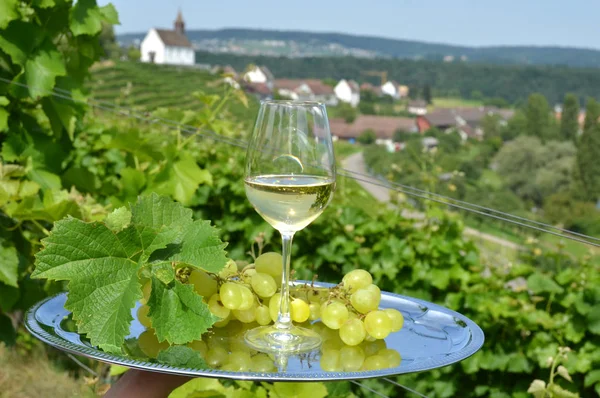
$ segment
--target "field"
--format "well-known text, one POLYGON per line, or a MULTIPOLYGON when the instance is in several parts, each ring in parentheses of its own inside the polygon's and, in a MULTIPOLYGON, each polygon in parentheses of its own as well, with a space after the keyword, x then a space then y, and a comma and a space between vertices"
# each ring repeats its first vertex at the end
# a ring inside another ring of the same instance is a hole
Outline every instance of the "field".
POLYGON ((476 100, 472 100, 460 98, 446 97, 437 97, 433 99, 433 103, 430 107, 431 109, 436 108, 443 108, 466 107, 476 107, 484 105, 481 101, 476 100))
MULTIPOLYGON (((98 64, 92 71, 92 78, 88 86, 94 100, 112 103, 145 111, 152 111, 162 107, 169 107, 183 110, 198 111, 204 106, 193 94, 198 91, 202 91, 208 94, 224 92, 224 86, 219 84, 220 75, 214 75, 207 71, 193 68, 126 62, 110 62, 104 65, 98 64)), ((256 111, 257 103, 252 96, 249 100, 249 108, 240 107, 232 107, 232 112, 236 117, 244 119, 254 119, 256 111)))

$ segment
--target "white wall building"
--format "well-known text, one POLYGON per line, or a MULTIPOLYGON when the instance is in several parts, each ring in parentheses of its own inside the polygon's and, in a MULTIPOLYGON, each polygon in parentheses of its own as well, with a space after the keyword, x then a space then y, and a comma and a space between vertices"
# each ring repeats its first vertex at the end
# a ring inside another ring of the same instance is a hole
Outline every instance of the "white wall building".
POLYGON ((263 83, 267 85, 271 90, 273 87, 274 77, 270 70, 265 66, 261 66, 251 65, 247 70, 242 76, 244 81, 251 83, 263 83))
POLYGON ((392 81, 387 81, 386 83, 381 86, 381 91, 383 95, 387 95, 393 97, 391 98, 398 99, 399 97, 398 86, 399 85, 392 81))
POLYGON ((360 89, 357 83, 352 80, 348 81, 342 78, 334 88, 335 96, 341 101, 349 104, 353 107, 359 106, 360 98, 360 89))
POLYGON ((180 11, 175 22, 175 30, 167 30, 154 28, 150 29, 140 46, 141 56, 141 61, 149 63, 181 65, 195 65, 195 52, 191 44, 185 35, 184 26, 184 22, 180 11))

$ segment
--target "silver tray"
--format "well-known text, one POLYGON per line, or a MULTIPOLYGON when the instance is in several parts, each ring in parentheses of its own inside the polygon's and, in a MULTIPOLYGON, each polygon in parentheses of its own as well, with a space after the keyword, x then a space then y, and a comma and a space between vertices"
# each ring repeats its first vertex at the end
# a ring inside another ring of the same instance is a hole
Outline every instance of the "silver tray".
MULTIPOLYGON (((384 340, 388 349, 396 350, 402 358, 399 365, 378 370, 360 371, 324 371, 320 365, 322 351, 294 355, 273 357, 274 370, 270 372, 238 372, 226 371, 215 368, 197 369, 178 367, 158 363, 152 360, 142 360, 106 353, 93 346, 82 336, 62 326, 71 313, 63 307, 67 297, 67 293, 61 293, 37 303, 26 314, 26 326, 33 336, 50 345, 62 350, 104 362, 143 370, 187 376, 264 381, 333 381, 382 377, 424 371, 442 367, 464 360, 479 350, 484 342, 484 335, 480 327, 463 315, 435 304, 409 297, 386 292, 382 292, 381 308, 394 308, 402 312, 405 318, 404 327, 398 332, 391 334, 384 340)), ((129 341, 134 341, 145 329, 137 319, 137 304, 132 310, 133 319, 130 330, 129 341)), ((318 286, 329 287, 334 285, 318 282, 318 286)), ((327 341, 323 346, 327 348, 327 341)))

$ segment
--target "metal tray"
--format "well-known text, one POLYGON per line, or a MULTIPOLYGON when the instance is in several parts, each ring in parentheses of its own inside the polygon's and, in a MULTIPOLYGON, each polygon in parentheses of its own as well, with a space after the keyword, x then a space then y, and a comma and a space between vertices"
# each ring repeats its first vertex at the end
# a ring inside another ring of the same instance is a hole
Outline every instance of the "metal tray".
MULTIPOLYGON (((394 308, 402 312, 405 318, 404 327, 398 332, 390 334, 385 340, 385 344, 388 349, 396 350, 401 356, 400 365, 377 370, 361 371, 343 371, 343 362, 339 365, 342 369, 322 370, 321 363, 324 356, 337 354, 327 350, 344 348, 329 341, 325 342, 320 350, 309 353, 291 355, 284 357, 270 355, 273 362, 273 370, 266 372, 237 372, 227 371, 216 368, 196 369, 170 366, 158 363, 150 359, 144 360, 106 353, 93 346, 82 336, 65 328, 65 321, 71 313, 63 307, 68 293, 62 293, 39 302, 28 311, 26 317, 26 328, 37 338, 50 345, 62 350, 104 362, 150 371, 188 376, 265 381, 333 381, 372 378, 396 375, 429 370, 453 364, 469 357, 480 349, 484 341, 484 335, 480 327, 466 317, 456 312, 426 301, 386 292, 382 292, 381 308, 394 308)), ((133 319, 127 341, 135 343, 136 339, 145 329, 137 319, 137 304, 132 310, 133 319)), ((241 334, 237 336, 219 337, 228 348, 235 342, 236 350, 243 349, 241 334)), ((374 348, 365 346, 363 351, 373 355, 374 348)), ((323 282, 315 285, 330 287, 334 286, 323 282)), ((250 356, 258 353, 248 350, 250 356)))

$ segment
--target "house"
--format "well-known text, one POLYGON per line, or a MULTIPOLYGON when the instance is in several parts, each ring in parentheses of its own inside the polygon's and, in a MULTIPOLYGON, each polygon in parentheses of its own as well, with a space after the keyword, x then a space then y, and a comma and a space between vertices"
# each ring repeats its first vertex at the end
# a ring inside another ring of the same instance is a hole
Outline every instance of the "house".
POLYGON ((149 30, 142 42, 140 47, 141 55, 141 61, 148 63, 180 65, 194 65, 195 61, 195 52, 191 44, 185 35, 185 24, 180 10, 174 23, 174 30, 169 30, 153 28, 149 30))
POLYGON ((274 82, 274 90, 281 96, 292 100, 309 101, 316 101, 325 103, 327 105, 334 106, 338 104, 338 100, 332 87, 325 84, 321 81, 317 79, 306 79, 302 80, 298 79, 276 79, 274 82))
POLYGON ((438 108, 424 115, 417 116, 417 125, 420 133, 422 133, 431 128, 434 127, 442 131, 448 132, 455 129, 460 134, 462 139, 472 138, 481 139, 484 133, 481 127, 481 122, 486 115, 498 115, 502 120, 506 121, 514 116, 514 111, 510 110, 494 108, 495 107, 477 107, 473 108, 438 108))
POLYGON ((242 81, 243 88, 247 93, 252 95, 258 99, 256 100, 268 100, 273 99, 273 92, 271 88, 265 83, 253 83, 245 81, 242 81))
POLYGON ((354 80, 350 80, 342 79, 338 83, 334 88, 335 94, 339 101, 350 104, 353 108, 359 105, 360 99, 360 89, 358 85, 354 80))
POLYGON ((406 98, 409 96, 410 90, 408 86, 404 85, 400 85, 398 88, 399 98, 406 98))
POLYGON ((242 77, 244 81, 251 83, 263 83, 267 85, 271 90, 273 87, 274 77, 270 70, 265 66, 250 65, 245 72, 242 77))
POLYGON ((360 91, 364 91, 371 92, 375 95, 377 96, 381 96, 382 94, 381 87, 376 87, 371 84, 367 82, 360 84, 360 91))
POLYGON ((387 95, 395 99, 399 99, 398 83, 397 83, 393 81, 387 81, 386 83, 381 86, 381 92, 383 95, 387 95))
POLYGON ((409 113, 417 115, 425 115, 427 112, 427 102, 423 100, 413 100, 408 102, 407 109, 409 113))
POLYGON ((359 115, 353 123, 349 124, 340 118, 335 118, 330 120, 330 129, 333 136, 342 139, 349 140, 358 138, 363 132, 370 129, 375 132, 377 139, 377 143, 384 144, 389 144, 393 143, 393 138, 396 131, 400 130, 410 132, 418 132, 414 118, 367 115, 359 115))

